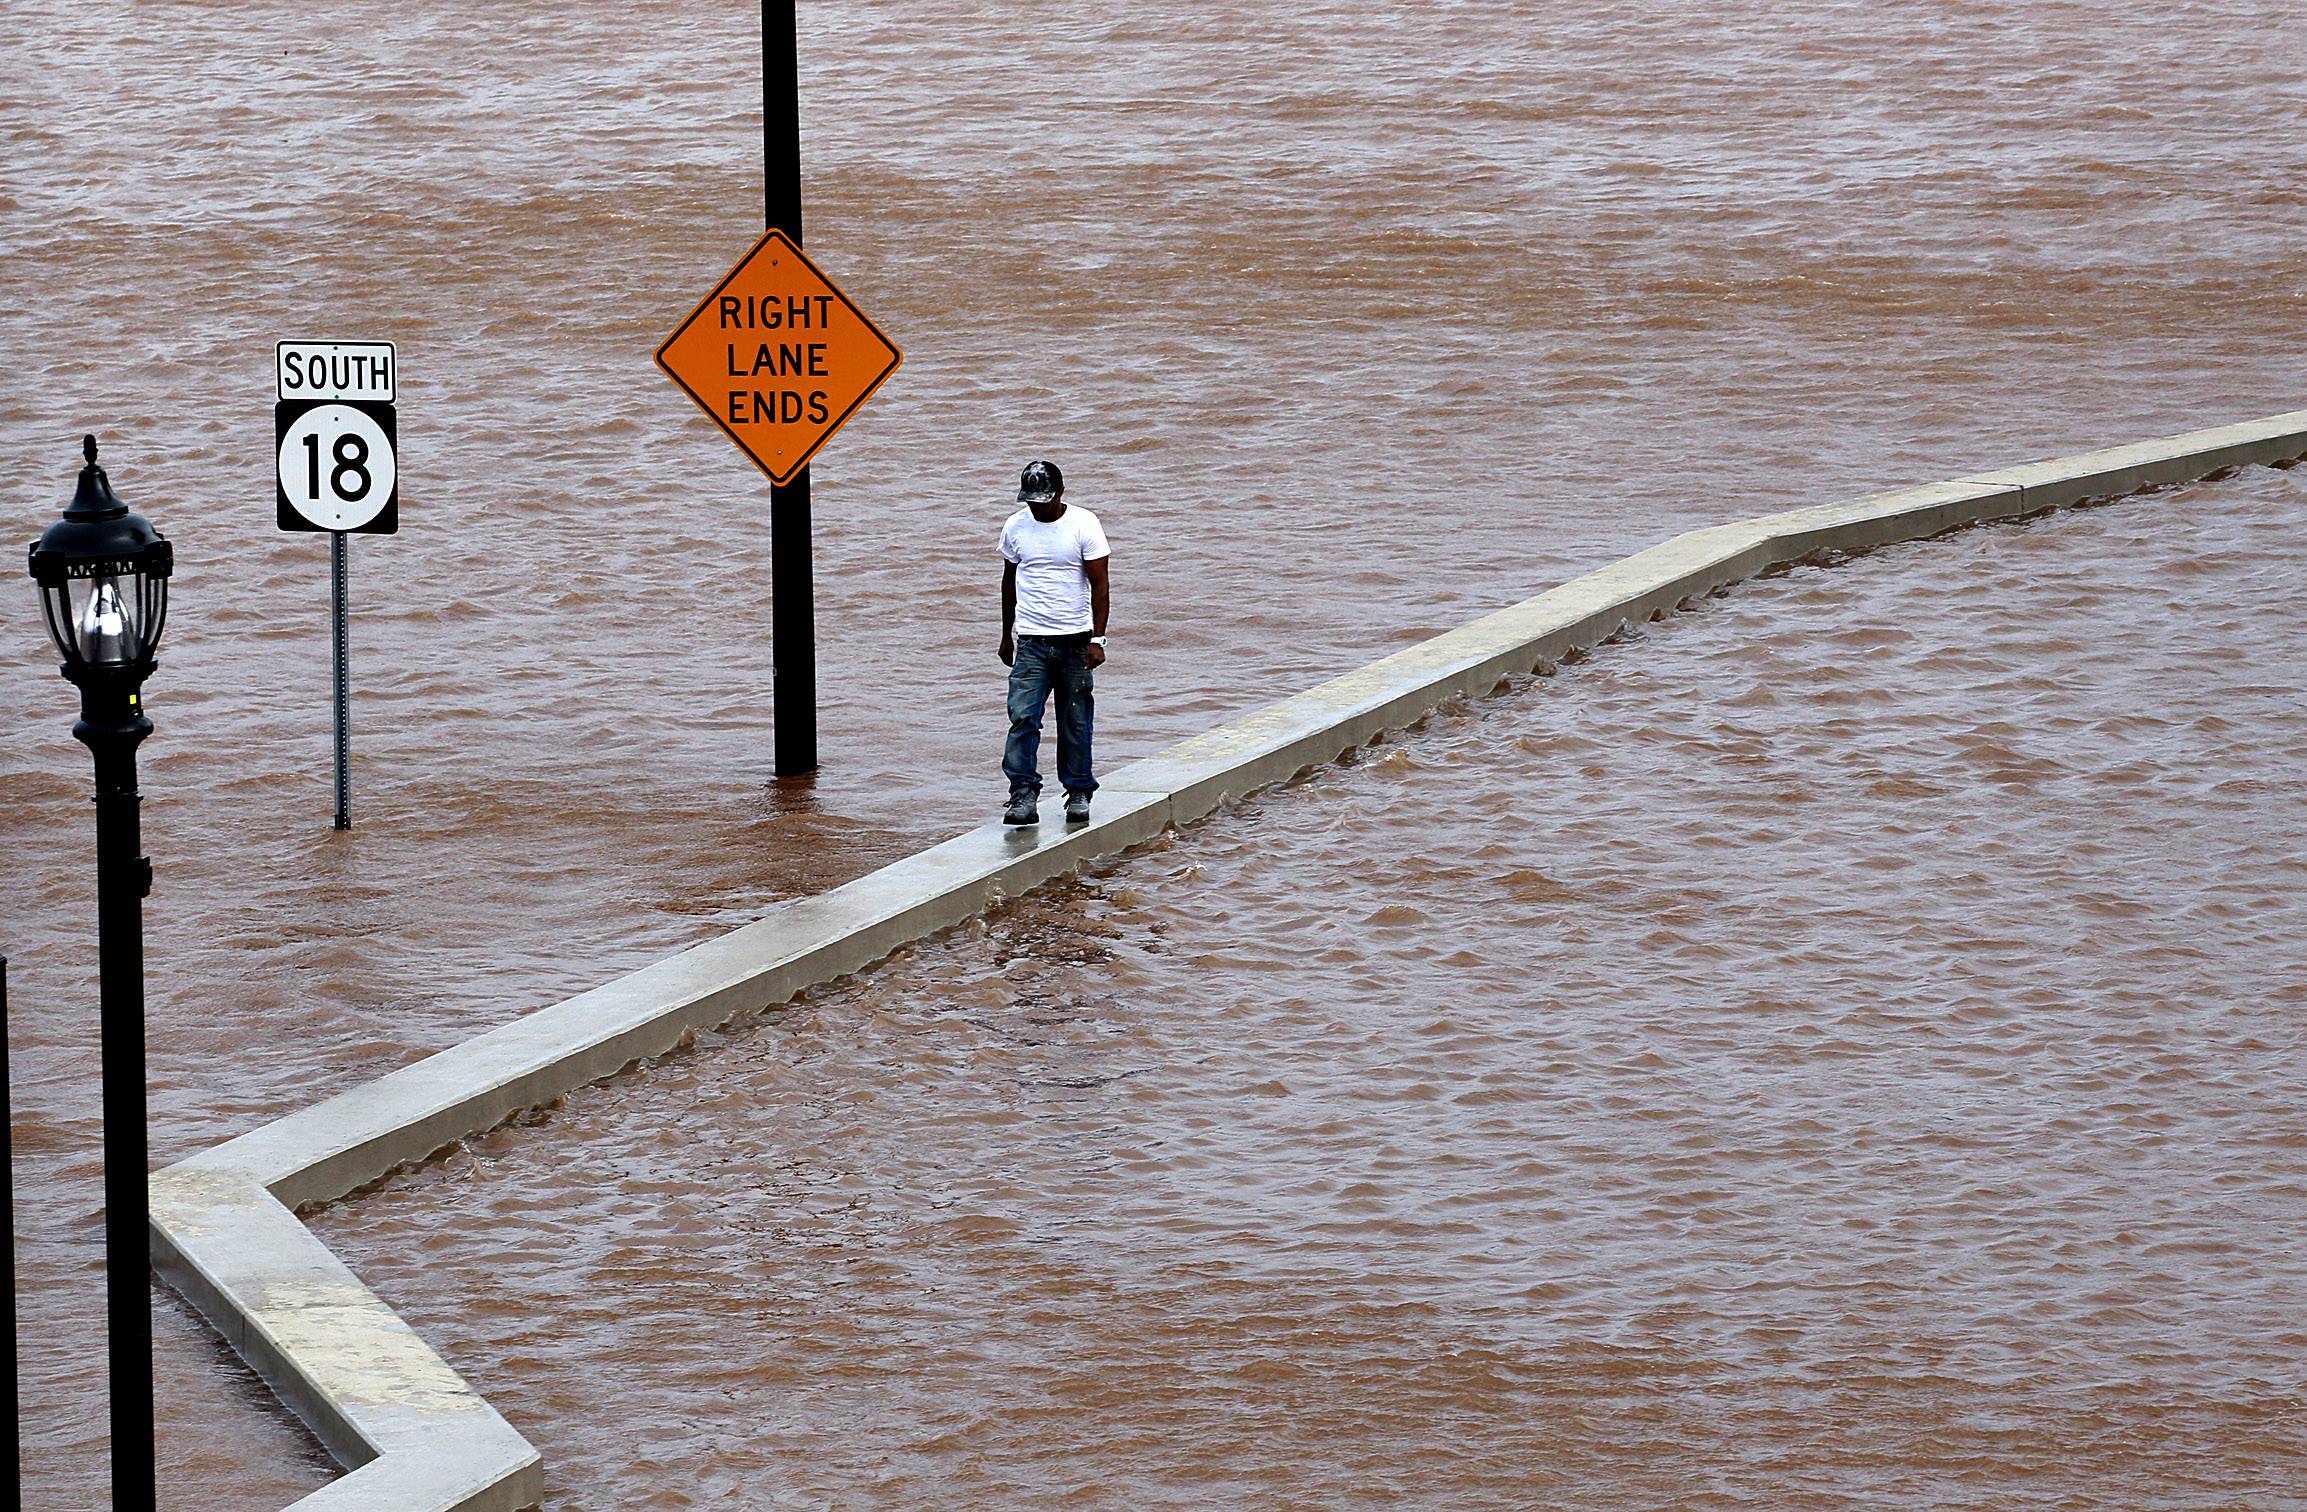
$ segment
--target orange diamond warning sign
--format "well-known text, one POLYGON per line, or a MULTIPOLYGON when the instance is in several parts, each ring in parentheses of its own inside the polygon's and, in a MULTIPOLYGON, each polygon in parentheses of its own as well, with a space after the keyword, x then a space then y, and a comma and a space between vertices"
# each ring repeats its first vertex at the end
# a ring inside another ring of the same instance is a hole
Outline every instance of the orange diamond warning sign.
POLYGON ((902 353, 782 231, 772 229, 748 252, 659 349, 655 359, 673 380, 778 484, 788 483, 830 437, 900 365, 902 353))

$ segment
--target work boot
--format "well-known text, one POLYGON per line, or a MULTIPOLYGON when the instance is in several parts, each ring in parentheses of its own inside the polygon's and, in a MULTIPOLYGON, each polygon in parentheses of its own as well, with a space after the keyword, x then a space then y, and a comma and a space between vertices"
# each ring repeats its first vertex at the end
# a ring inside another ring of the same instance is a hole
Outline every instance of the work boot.
POLYGON ((1088 791, 1069 790, 1065 806, 1065 819, 1068 824, 1086 823, 1090 817, 1090 807, 1091 795, 1088 791))
POLYGON ((1031 789, 1020 789, 1013 792, 1003 813, 1003 823, 1011 825, 1029 825, 1038 823, 1038 791, 1031 789))

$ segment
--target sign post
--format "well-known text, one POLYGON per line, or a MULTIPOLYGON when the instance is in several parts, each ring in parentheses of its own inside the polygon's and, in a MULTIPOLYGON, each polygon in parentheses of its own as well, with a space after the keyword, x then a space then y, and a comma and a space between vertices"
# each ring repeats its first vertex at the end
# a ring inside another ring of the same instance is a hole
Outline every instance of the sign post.
MULTIPOLYGON (((772 482, 770 507, 774 774, 784 777, 817 769, 812 538, 809 471, 805 462, 787 482, 772 482)), ((763 131, 765 229, 783 232, 798 250, 804 243, 799 146, 796 0, 762 0, 763 131)))
POLYGON ((331 532, 332 627, 335 805, 333 828, 344 831, 350 828, 349 795, 349 556, 346 532, 331 532))
POLYGON ((764 207, 766 234, 659 349, 657 363, 770 477, 774 770, 779 777, 810 772, 817 768, 809 458, 901 363, 902 354, 803 253, 795 0, 762 0, 764 207))
POLYGON ((349 533, 397 534, 397 350, 391 342, 282 341, 276 344, 276 519, 281 530, 331 533, 335 783, 334 829, 349 830, 349 533))

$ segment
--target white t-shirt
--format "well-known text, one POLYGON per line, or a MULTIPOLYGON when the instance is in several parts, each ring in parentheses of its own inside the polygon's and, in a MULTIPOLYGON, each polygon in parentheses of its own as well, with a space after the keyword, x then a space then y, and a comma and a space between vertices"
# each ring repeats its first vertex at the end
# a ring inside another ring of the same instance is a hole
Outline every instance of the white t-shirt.
POLYGON ((1078 506, 1068 505, 1057 520, 1045 524, 1034 517, 1030 508, 1020 508, 1006 522, 1000 538, 1000 555, 1016 567, 1016 606, 1014 630, 1017 634, 1066 635, 1090 631, 1093 627, 1090 586, 1082 564, 1109 556, 1110 548, 1096 515, 1078 506))

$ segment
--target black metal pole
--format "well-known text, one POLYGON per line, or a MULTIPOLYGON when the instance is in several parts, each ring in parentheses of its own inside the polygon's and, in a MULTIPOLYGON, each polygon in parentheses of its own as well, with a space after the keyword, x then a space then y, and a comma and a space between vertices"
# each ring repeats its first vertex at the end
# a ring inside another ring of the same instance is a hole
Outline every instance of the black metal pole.
POLYGON ((348 654, 349 632, 349 572, 347 532, 332 531, 332 616, 335 722, 335 811, 333 828, 347 831, 351 826, 349 810, 349 675, 348 654))
MULTIPOLYGON (((6 1374, 4 1383, 5 1410, 13 1425, 9 1463, 21 1464, 21 1423, 16 1374, 18 1355, 18 1332, 15 1302, 13 1185, 12 1080, 9 1076, 5 1033, 0 1031, 0 1090, 5 1090, 7 1122, 4 1137, 0 1137, 0 1204, 6 1224, 6 1250, 0 1257, 0 1280, 8 1297, 6 1374)), ((7 957, 0 954, 0 1027, 4 1027, 7 1003, 7 957)))
POLYGON ((149 1512, 155 1495, 143 969, 141 905, 150 890, 151 870, 141 848, 135 750, 153 727, 141 712, 134 686, 98 676, 83 683, 83 715, 73 731, 94 756, 100 976, 100 1019, 112 1473, 115 1508, 149 1512))
MULTIPOLYGON (((813 581, 809 469, 804 465, 787 485, 772 485, 770 517, 773 662, 774 772, 781 777, 817 770, 813 581)), ((765 226, 783 231, 798 247, 803 241, 801 174, 799 144, 796 0, 762 0, 765 226)))

